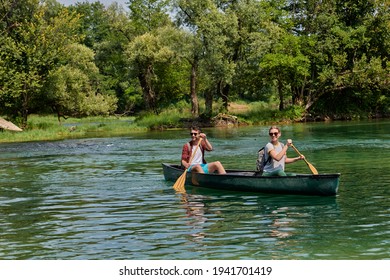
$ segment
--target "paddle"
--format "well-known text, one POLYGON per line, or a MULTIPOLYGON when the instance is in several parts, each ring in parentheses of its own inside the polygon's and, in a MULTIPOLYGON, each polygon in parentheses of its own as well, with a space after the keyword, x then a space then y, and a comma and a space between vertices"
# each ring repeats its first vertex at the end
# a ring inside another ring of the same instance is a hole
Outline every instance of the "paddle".
MULTIPOLYGON (((186 174, 188 170, 188 168, 186 168, 184 172, 177 180, 173 186, 173 188, 177 191, 181 192, 185 192, 185 191, 184 187, 186 178, 186 174)), ((195 155, 200 144, 202 140, 202 138, 200 138, 198 142, 197 146, 195 150, 191 156, 189 163, 190 166, 195 155)))
MULTIPOLYGON (((304 158, 305 163, 307 164, 313 174, 317 175, 319 174, 316 168, 304 158)), ((301 157, 302 155, 292 143, 291 146, 301 157)))

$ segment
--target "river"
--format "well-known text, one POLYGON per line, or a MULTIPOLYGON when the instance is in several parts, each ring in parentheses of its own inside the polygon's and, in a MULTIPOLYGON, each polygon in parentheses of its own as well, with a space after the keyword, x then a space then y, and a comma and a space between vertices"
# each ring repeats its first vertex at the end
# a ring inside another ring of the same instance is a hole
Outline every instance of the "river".
MULTIPOLYGON (((166 182, 163 177, 161 163, 179 163, 182 144, 189 140, 188 130, 161 131, 133 133, 123 137, 92 135, 86 139, 55 141, 0 144, 1 175, 0 180, 0 259, 7 260, 59 260, 104 259, 121 260, 194 259, 207 260, 226 259, 250 260, 257 259, 286 260, 290 259, 307 260, 343 259, 354 260, 390 260, 390 120, 296 124, 281 126, 283 139, 292 138, 295 145, 317 169, 321 173, 341 173, 340 187, 337 197, 325 197, 264 194, 220 191, 188 187, 186 196, 172 190, 173 182, 166 182)), ((268 127, 264 126, 234 128, 213 128, 204 130, 215 149, 206 155, 207 161, 220 160, 226 168, 254 169, 257 149, 268 141, 268 127)), ((288 172, 311 173, 306 164, 301 161, 287 166, 288 172)), ((296 157, 292 148, 287 154, 296 157)))

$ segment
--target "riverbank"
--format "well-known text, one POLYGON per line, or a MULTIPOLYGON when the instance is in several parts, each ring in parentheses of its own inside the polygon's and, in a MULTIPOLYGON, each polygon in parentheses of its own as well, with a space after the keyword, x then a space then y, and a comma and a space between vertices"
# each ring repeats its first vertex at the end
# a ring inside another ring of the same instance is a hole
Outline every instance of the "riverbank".
POLYGON ((149 128, 138 126, 135 122, 135 117, 117 117, 113 116, 105 117, 69 118, 60 122, 59 124, 57 117, 53 115, 39 116, 41 115, 30 115, 28 123, 28 127, 21 132, 16 132, 6 130, 0 131, 0 143, 42 141, 52 141, 68 139, 73 139, 90 137, 113 136, 118 136, 125 135, 131 132, 144 131, 149 128))
MULTIPOLYGON (((27 126, 22 132, 17 132, 5 130, 0 130, 0 143, 42 141, 53 141, 67 139, 71 139, 93 137, 112 137, 119 136, 150 130, 160 130, 180 128, 185 128, 189 126, 193 123, 197 123, 204 127, 215 126, 210 120, 201 116, 197 119, 191 118, 190 108, 189 104, 177 104, 177 105, 163 111, 158 115, 150 113, 143 113, 136 116, 117 116, 97 117, 73 118, 61 119, 61 123, 54 114, 45 116, 39 115, 29 115, 27 126)), ((249 105, 245 104, 241 105, 234 103, 230 105, 229 114, 241 112, 247 113, 256 105, 249 105)), ((238 125, 249 124, 242 117, 239 121, 236 116, 236 122, 225 125, 238 125)), ((16 120, 15 124, 20 125, 16 120)), ((217 106, 216 110, 219 110, 217 106)))
MULTIPOLYGON (((216 113, 213 117, 209 118, 202 115, 197 118, 192 118, 190 112, 189 106, 175 106, 164 111, 159 114, 146 113, 136 116, 118 116, 98 117, 72 118, 62 119, 60 123, 55 115, 30 115, 28 121, 27 127, 21 132, 17 132, 5 130, 0 131, 0 143, 42 141, 52 141, 68 139, 95 137, 110 137, 121 136, 144 131, 149 130, 181 129, 190 127, 193 124, 197 124, 203 127, 222 127, 260 125, 283 124, 302 122, 311 119, 304 116, 304 109, 298 106, 292 106, 282 112, 278 110, 276 104, 274 106, 264 102, 240 103, 234 103, 230 103, 227 113, 216 113)), ((328 121, 327 119, 313 118, 312 121, 328 121)), ((217 106, 216 111, 221 111, 217 106)))

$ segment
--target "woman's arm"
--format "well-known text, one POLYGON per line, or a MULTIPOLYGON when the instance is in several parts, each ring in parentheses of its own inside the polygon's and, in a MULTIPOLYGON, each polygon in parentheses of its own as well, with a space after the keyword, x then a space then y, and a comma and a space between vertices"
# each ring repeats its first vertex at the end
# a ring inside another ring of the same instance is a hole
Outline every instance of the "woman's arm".
POLYGON ((286 158, 286 159, 285 163, 287 164, 295 162, 301 160, 303 160, 305 158, 302 154, 302 156, 291 158, 286 158))
POLYGON ((288 147, 289 146, 285 145, 282 150, 278 154, 275 149, 271 150, 269 153, 269 154, 274 160, 279 161, 285 156, 287 151, 288 147))

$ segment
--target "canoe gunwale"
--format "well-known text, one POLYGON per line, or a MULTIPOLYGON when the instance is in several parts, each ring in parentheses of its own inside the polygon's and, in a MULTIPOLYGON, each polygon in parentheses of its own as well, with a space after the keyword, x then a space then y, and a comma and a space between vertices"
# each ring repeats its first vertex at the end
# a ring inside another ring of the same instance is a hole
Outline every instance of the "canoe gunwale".
MULTIPOLYGON (((304 195, 335 196, 338 190, 340 173, 324 174, 296 174, 288 176, 255 176, 255 171, 241 170, 226 170, 227 174, 222 175, 218 174, 208 174, 187 172, 187 177, 186 184, 196 186, 214 189, 250 192, 273 193, 293 194, 304 195)), ((162 163, 163 167, 165 180, 170 181, 174 181, 183 174, 184 170, 179 165, 162 163)))
MULTIPOLYGON (((245 178, 249 177, 264 178, 276 178, 281 180, 281 176, 266 176, 255 175, 256 171, 245 170, 233 169, 226 169, 226 174, 222 175, 225 176, 243 177, 245 178), (253 174, 254 175, 250 175, 248 174, 253 174)), ((342 174, 338 173, 333 173, 311 174, 304 174, 296 173, 298 174, 283 176, 282 178, 297 178, 295 177, 306 178, 308 177, 313 178, 321 178, 338 177, 342 174)), ((162 164, 172 169, 174 169, 178 171, 184 172, 185 170, 183 169, 178 165, 164 163, 162 164)), ((215 173, 211 173, 209 174, 205 174, 203 175, 210 176, 222 176, 219 174, 215 173)))

